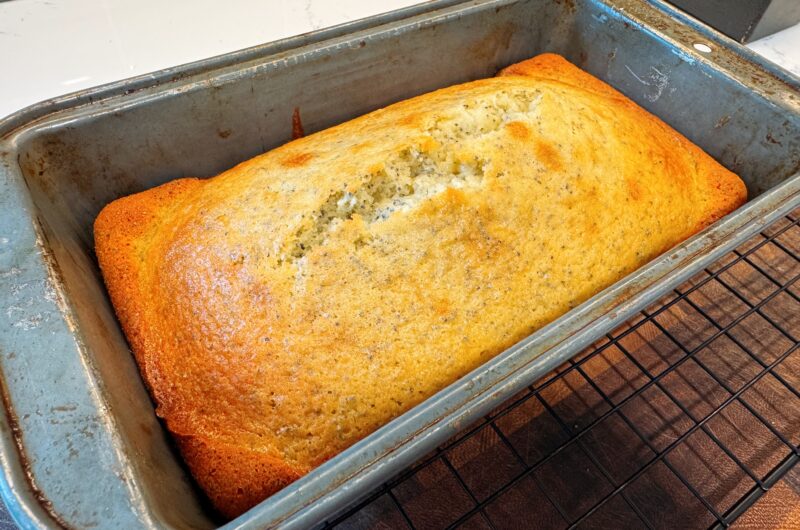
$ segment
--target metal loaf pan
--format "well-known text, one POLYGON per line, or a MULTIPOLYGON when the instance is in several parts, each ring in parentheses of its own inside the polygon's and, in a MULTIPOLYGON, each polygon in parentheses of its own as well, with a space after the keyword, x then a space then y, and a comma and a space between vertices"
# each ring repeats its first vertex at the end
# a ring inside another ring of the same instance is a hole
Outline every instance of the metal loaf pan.
POLYGON ((209 176, 290 139, 292 110, 299 108, 307 132, 318 130, 398 100, 455 83, 493 75, 501 67, 544 51, 557 52, 619 89, 683 133, 746 180, 752 199, 744 207, 600 294, 397 419, 231 523, 227 528, 251 528, 281 524, 298 528, 319 523, 581 349, 644 306, 800 202, 800 102, 800 81, 663 3, 643 0, 453 0, 439 1, 52 100, 21 111, 0 122, 0 388, 5 408, 0 424, 0 491, 22 527, 171 528, 209 528, 217 525, 191 481, 157 419, 105 293, 92 251, 92 222, 103 205, 116 198, 182 176, 209 176), (695 43, 711 46, 709 54, 696 51, 695 43))

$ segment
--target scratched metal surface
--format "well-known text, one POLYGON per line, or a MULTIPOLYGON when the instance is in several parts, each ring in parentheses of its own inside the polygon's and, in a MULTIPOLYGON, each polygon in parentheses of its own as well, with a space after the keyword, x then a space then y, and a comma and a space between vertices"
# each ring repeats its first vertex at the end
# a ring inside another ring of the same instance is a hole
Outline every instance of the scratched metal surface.
POLYGON ((753 198, 746 206, 512 348, 228 525, 232 528, 253 528, 276 523, 297 527, 309 526, 342 508, 580 349, 800 202, 800 124, 799 81, 706 28, 698 26, 660 2, 639 0, 479 0, 438 2, 79 93, 27 109, 0 122, 0 386, 7 415, 0 421, 0 492, 23 527, 71 526, 177 528, 208 528, 220 524, 208 512, 158 422, 103 289, 92 251, 91 224, 100 207, 115 198, 184 175, 208 176, 290 139, 292 110, 299 106, 307 132, 316 131, 386 104, 439 87, 493 74, 500 67, 544 51, 556 51, 619 89, 689 137, 746 180, 753 198), (691 46, 700 41, 711 45, 713 52, 702 55, 691 46))
POLYGON ((0 501, 0 530, 16 530, 17 527, 13 520, 4 503, 0 501))

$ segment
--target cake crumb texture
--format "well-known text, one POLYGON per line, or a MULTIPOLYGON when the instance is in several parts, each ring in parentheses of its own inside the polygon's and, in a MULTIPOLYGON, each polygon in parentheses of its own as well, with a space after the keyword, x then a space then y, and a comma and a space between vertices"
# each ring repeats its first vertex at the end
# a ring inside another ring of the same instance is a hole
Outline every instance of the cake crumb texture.
POLYGON ((450 87, 407 100, 277 148, 208 180, 182 179, 108 204, 95 222, 96 253, 114 306, 161 416, 196 478, 220 513, 233 518, 515 343, 742 204, 746 198, 744 183, 675 131, 607 85, 549 53, 509 67, 497 77, 450 87))

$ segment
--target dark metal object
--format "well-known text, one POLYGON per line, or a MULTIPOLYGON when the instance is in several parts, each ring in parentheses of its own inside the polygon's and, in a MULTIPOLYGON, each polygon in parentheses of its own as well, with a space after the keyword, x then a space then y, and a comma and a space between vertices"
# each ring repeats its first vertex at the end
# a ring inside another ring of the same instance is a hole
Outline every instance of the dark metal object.
POLYGON ((161 429, 104 292, 93 255, 91 225, 101 207, 115 198, 185 175, 209 176, 290 139, 292 110, 299 107, 306 131, 313 132, 400 99, 470 79, 493 75, 499 68, 544 51, 556 51, 623 92, 672 125, 746 180, 752 201, 736 212, 613 286, 307 475, 232 523, 228 527, 310 526, 347 505, 564 361, 800 202, 800 105, 799 80, 661 3, 641 0, 444 0, 121 82, 36 105, 0 122, 0 381, 6 416, 0 423, 0 490, 15 518, 29 528, 59 525, 107 528, 206 528, 215 526, 161 429), (702 55, 692 46, 699 41, 711 45, 713 52, 702 55))
POLYGON ((646 310, 629 325, 608 334, 604 340, 497 409, 326 525, 352 529, 369 520, 396 521, 398 511, 408 528, 423 520, 428 526, 456 528, 468 522, 490 527, 502 526, 509 507, 502 498, 511 494, 533 476, 541 490, 533 494, 546 500, 523 502, 513 517, 521 521, 538 521, 542 528, 577 527, 604 527, 632 516, 643 527, 727 528, 800 462, 798 427, 800 419, 800 391, 796 369, 800 364, 800 209, 646 310), (412 499, 405 503, 397 499, 410 482, 417 481, 415 496, 435 496, 440 483, 453 480, 471 501, 464 510, 445 510, 439 516, 419 513, 412 499), (644 509, 640 483, 660 465, 667 469, 673 491, 662 491, 671 499, 689 498, 684 507, 665 502, 655 508, 644 509), (664 431, 675 430, 674 439, 662 443, 647 425, 649 418, 631 414, 638 400, 653 400, 656 392, 676 410, 657 425, 664 431), (562 501, 541 484, 553 472, 561 474, 576 492, 592 501, 568 515, 562 501), (681 305, 709 329, 693 337, 662 319, 681 305), (612 349, 620 354, 615 383, 584 370, 612 349), (577 406, 558 412, 547 391, 558 384, 571 386, 577 406), (525 446, 538 438, 554 438, 548 424, 562 430, 561 440, 533 458, 525 446), (690 462, 698 467, 715 465, 701 476, 679 468, 680 452, 695 452, 705 445, 703 454, 690 462), (585 473, 573 459, 566 467, 560 459, 573 450, 600 477, 597 484, 585 483, 585 473), (685 378, 697 386, 690 399, 675 382, 677 374, 691 365, 702 375, 685 378), (520 423, 507 420, 511 414, 526 415, 526 407, 544 416, 526 424, 525 436, 515 436, 520 423), (509 470, 499 482, 496 474, 474 481, 475 467, 506 466, 509 470), (629 347, 630 337, 648 329, 650 354, 629 347), (596 443, 614 429, 618 446, 604 458, 596 443), (725 340, 739 355, 727 358, 711 349, 725 340), (740 267, 752 273, 736 287, 727 276, 740 267), (633 463, 619 463, 638 446, 646 453, 633 463), (743 434, 742 439, 728 437, 719 425, 728 423, 743 434), (440 471, 422 487, 418 478, 440 463, 440 471), (761 447, 777 445, 767 462, 764 453, 752 452, 754 441, 761 447), (675 508, 688 513, 689 525, 675 523, 675 508), (480 455, 463 458, 465 444, 479 446, 480 455), (748 423, 757 424, 766 434, 754 440, 743 437, 758 430, 748 423), (702 302, 695 298, 714 287, 715 299, 702 302), (773 250, 767 266, 758 264, 760 252, 773 250), (757 340, 752 335, 756 328, 743 324, 758 318, 757 340), (718 494, 717 488, 738 493, 730 498, 718 494), (668 365, 648 368, 655 358, 668 365), (753 283, 762 283, 762 291, 754 295, 753 283), (769 377, 772 385, 754 390, 769 377), (708 408, 698 415, 698 403, 708 408), (766 388, 770 407, 763 403, 766 388))
POLYGON ((766 36, 791 26, 800 22, 800 3, 796 0, 667 0, 675 5, 739 42, 749 42, 766 36))

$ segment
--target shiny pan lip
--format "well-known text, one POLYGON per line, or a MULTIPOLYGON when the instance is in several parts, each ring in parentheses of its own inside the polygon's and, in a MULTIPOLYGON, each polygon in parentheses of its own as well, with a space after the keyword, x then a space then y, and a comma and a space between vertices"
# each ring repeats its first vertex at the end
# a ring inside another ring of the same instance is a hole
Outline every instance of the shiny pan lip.
POLYGON ((309 527, 335 514, 517 392, 800 203, 800 80, 658 0, 440 0, 38 103, 0 121, 0 388, 6 413, 0 420, 0 492, 22 528, 93 526, 171 528, 216 526, 161 428, 105 295, 92 251, 90 225, 102 205, 117 197, 180 176, 208 176, 291 138, 293 108, 299 107, 309 133, 400 99, 465 80, 493 75, 498 68, 544 51, 559 52, 665 120, 746 180, 752 198, 746 205, 563 316, 390 423, 230 523, 227 528, 309 527), (711 48, 709 53, 695 49, 697 42, 711 48))

